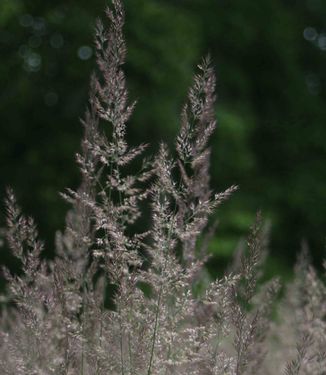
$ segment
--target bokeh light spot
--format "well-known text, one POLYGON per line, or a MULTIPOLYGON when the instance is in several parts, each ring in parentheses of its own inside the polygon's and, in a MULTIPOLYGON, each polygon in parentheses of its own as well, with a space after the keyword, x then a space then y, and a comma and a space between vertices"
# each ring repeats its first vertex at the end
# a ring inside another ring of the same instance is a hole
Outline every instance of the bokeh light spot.
POLYGON ((319 35, 318 40, 318 46, 322 51, 326 51, 326 34, 324 33, 323 33, 319 35))
POLYGON ((313 27, 306 27, 304 30, 303 35, 305 40, 312 42, 313 41, 318 37, 318 33, 316 29, 313 27))
POLYGON ((54 48, 58 49, 63 47, 64 43, 64 41, 63 37, 60 33, 56 33, 52 35, 50 39, 50 45, 54 48))
POLYGON ((21 58, 26 58, 24 57, 28 54, 29 50, 29 49, 27 45, 21 45, 18 50, 18 53, 21 58))
POLYGON ((24 67, 26 71, 32 72, 36 72, 40 70, 42 62, 42 60, 41 56, 37 53, 33 52, 28 52, 30 53, 27 53, 24 60, 25 60, 24 67))
POLYGON ((52 91, 48 91, 44 96, 44 102, 48 107, 52 107, 56 105, 58 101, 58 97, 57 93, 56 93, 52 91))
POLYGON ((45 31, 46 28, 46 24, 43 18, 38 18, 34 20, 33 25, 33 29, 37 32, 41 33, 45 31))
POLYGON ((78 57, 82 60, 86 60, 90 59, 93 53, 92 48, 88 46, 84 45, 86 46, 81 46, 78 50, 78 57))

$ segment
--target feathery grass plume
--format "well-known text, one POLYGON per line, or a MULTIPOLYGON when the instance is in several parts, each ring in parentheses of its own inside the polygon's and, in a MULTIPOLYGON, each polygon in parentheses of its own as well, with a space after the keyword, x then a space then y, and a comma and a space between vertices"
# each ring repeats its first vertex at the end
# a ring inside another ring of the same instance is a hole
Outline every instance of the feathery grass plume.
POLYGON ((121 0, 114 0, 106 13, 110 21, 109 30, 98 20, 95 37, 98 71, 91 79, 89 104, 83 119, 84 135, 77 163, 81 172, 81 184, 77 190, 68 189, 62 195, 72 206, 67 215, 65 231, 56 233, 56 257, 48 262, 42 258, 43 245, 38 236, 33 220, 22 215, 12 191, 8 190, 6 235, 9 248, 21 263, 22 272, 19 276, 3 271, 9 286, 9 304, 0 313, 0 371, 6 375, 173 375, 241 375, 282 373, 320 375, 324 374, 326 366, 325 286, 311 265, 302 257, 294 281, 289 287, 280 311, 280 325, 270 318, 279 286, 278 280, 260 283, 260 268, 265 257, 266 237, 260 216, 253 227, 246 248, 233 268, 221 278, 210 281, 203 294, 193 295, 194 285, 209 255, 204 252, 205 244, 198 252, 199 238, 213 232, 206 227, 210 214, 237 189, 233 186, 219 194, 213 194, 209 185, 209 139, 216 126, 214 113, 215 79, 209 57, 200 64, 181 116, 181 128, 176 141, 176 160, 172 157, 166 145, 162 142, 152 164, 145 160, 137 174, 128 174, 130 164, 141 155, 146 146, 130 147, 126 140, 127 125, 136 103, 128 104, 128 92, 122 67, 127 54, 123 35, 124 13, 121 0), (151 206, 151 226, 139 234, 134 226, 142 214, 141 204, 144 200, 151 206), (280 336, 275 348, 276 333, 280 336))
POLYGON ((301 367, 303 367, 304 362, 306 359, 307 354, 307 350, 311 343, 311 337, 308 335, 304 335, 299 341, 296 348, 297 352, 297 357, 289 362, 286 366, 285 371, 285 375, 299 375, 301 367))
POLYGON ((176 140, 177 160, 180 174, 179 193, 177 197, 177 201, 178 211, 177 220, 179 228, 179 237, 182 243, 183 255, 185 261, 189 263, 195 259, 196 245, 198 237, 203 234, 203 231, 206 226, 209 214, 224 200, 228 198, 238 187, 233 186, 223 193, 217 194, 212 198, 212 193, 209 184, 210 177, 209 172, 210 160, 210 150, 208 146, 209 139, 216 127, 215 110, 214 111, 216 81, 209 56, 207 56, 198 67, 199 71, 194 78, 194 82, 189 91, 188 100, 183 109, 181 117, 181 125, 179 134, 176 140))
POLYGON ((273 350, 274 356, 278 358, 278 366, 274 367, 276 371, 282 372, 286 374, 316 374, 320 375, 325 372, 326 364, 326 287, 324 281, 320 278, 310 262, 306 246, 303 246, 295 267, 295 276, 293 281, 287 285, 285 295, 279 307, 279 314, 280 324, 274 324, 273 333, 276 346, 273 350), (285 369, 284 362, 287 362, 285 369))

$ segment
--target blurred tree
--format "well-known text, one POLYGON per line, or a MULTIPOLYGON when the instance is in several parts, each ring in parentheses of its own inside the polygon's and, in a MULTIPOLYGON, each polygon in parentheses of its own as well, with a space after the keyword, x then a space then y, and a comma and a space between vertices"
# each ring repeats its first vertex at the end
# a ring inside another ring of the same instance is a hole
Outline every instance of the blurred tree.
MULTIPOLYGON (((246 233, 257 209, 261 208, 273 223, 271 248, 273 257, 291 262, 302 238, 307 238, 317 261, 324 247, 324 219, 326 211, 326 144, 325 70, 326 48, 326 3, 318 0, 261 0, 259 4, 248 0, 237 2, 225 0, 126 0, 128 56, 126 68, 132 97, 140 99, 129 129, 130 142, 146 141, 155 145, 159 139, 173 140, 183 101, 196 63, 209 51, 212 55, 218 75, 218 130, 213 143, 212 184, 220 190, 235 182, 242 189, 221 209, 219 235, 211 247, 221 256, 229 256, 241 234, 246 233)), ((0 7, 0 166, 1 173, 0 195, 4 197, 4 187, 9 184, 16 190, 25 210, 35 216, 44 237, 52 244, 54 229, 62 227, 66 206, 56 194, 67 186, 77 186, 79 177, 73 155, 78 150, 81 128, 78 120, 86 105, 89 75, 95 64, 92 37, 95 18, 102 15, 105 4, 102 0, 71 2, 59 0, 53 3, 39 0, 2 0, 0 7)))

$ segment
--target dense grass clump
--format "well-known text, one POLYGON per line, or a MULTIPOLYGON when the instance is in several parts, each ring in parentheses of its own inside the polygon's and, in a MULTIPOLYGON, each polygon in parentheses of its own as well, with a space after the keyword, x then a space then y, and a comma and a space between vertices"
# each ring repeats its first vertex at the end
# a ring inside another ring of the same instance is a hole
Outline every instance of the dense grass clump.
POLYGON ((112 9, 106 11, 111 24, 108 30, 99 21, 96 30, 96 40, 98 73, 92 76, 89 103, 83 122, 85 131, 81 151, 76 157, 83 180, 78 190, 67 189, 63 196, 72 206, 67 215, 65 232, 56 234, 56 257, 48 263, 41 257, 43 246, 39 239, 33 220, 24 216, 17 205, 12 191, 8 190, 6 235, 9 247, 22 264, 23 274, 18 277, 5 270, 9 288, 9 305, 2 311, 0 331, 0 374, 21 375, 44 374, 97 375, 224 374, 326 374, 326 289, 303 252, 297 264, 294 281, 287 287, 282 302, 275 303, 280 284, 276 278, 266 283, 259 282, 261 266, 266 254, 266 233, 259 214, 249 236, 247 246, 238 253, 233 264, 222 278, 210 281, 204 267, 209 257, 206 249, 212 230, 208 223, 211 213, 237 189, 233 186, 221 193, 213 194, 209 184, 209 139, 216 126, 214 113, 215 77, 208 57, 200 64, 181 116, 181 126, 176 141, 176 152, 173 158, 163 142, 156 155, 137 164, 146 146, 130 147, 126 140, 127 125, 136 103, 129 103, 125 78, 122 67, 127 53, 123 36, 124 11, 120 0, 114 0, 112 9), (137 224, 144 213, 151 212, 151 226, 140 231, 137 224), (138 173, 130 174, 131 164, 139 165, 138 173))

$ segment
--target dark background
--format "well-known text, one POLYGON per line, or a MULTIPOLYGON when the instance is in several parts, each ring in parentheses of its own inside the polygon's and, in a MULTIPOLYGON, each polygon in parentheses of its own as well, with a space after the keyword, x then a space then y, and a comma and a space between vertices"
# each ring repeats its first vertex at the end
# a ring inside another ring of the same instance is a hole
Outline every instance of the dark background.
MULTIPOLYGON (((212 140, 212 185, 218 192, 232 184, 238 184, 241 190, 218 212, 220 223, 217 234, 210 247, 217 257, 216 265, 223 265, 236 246, 239 239, 247 233, 257 210, 261 209, 265 218, 271 220, 272 226, 268 272, 286 275, 303 240, 307 241, 316 264, 320 264, 325 248, 326 178, 326 105, 326 2, 321 0, 262 0, 258 2, 250 0, 126 0, 126 36, 129 53, 126 66, 131 98, 139 101, 129 128, 130 143, 150 142, 154 153, 161 138, 172 145, 177 131, 179 116, 196 65, 208 51, 211 55, 218 75, 217 131, 212 140)), ((86 106, 90 72, 94 69, 93 28, 97 17, 104 17, 105 0, 54 1, 36 0, 0 0, 0 196, 4 197, 7 184, 13 187, 25 212, 35 217, 41 234, 51 252, 55 230, 63 228, 67 206, 57 194, 66 187, 77 187, 79 175, 73 158, 79 147, 82 130, 79 120, 86 106)), ((8 262, 8 250, 1 246, 1 262, 8 262)), ((4 222, 4 213, 2 209, 0 227, 4 222)))

